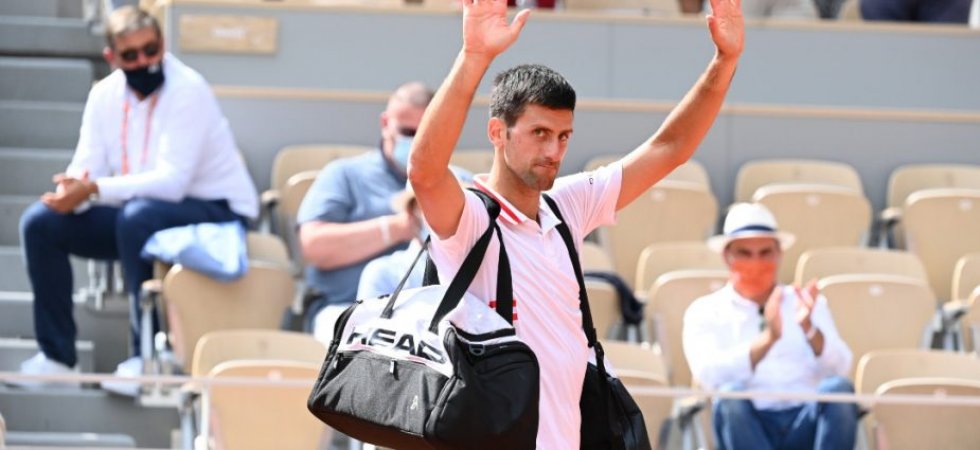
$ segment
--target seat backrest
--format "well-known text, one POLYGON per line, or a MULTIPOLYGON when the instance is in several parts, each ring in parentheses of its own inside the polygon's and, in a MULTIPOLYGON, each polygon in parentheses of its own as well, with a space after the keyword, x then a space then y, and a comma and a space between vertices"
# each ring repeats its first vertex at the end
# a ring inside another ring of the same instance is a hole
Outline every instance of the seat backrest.
POLYGON ((903 378, 922 377, 944 377, 980 380, 980 359, 971 355, 947 351, 923 349, 894 349, 892 350, 876 350, 868 353, 861 357, 857 365, 855 380, 855 389, 858 394, 872 394, 886 382, 903 378))
POLYGON ((208 373, 217 382, 211 386, 207 399, 211 413, 211 429, 218 448, 239 450, 280 448, 287 449, 316 449, 329 438, 329 429, 308 411, 306 402, 321 365, 291 361, 257 361, 241 360, 221 363, 208 373), (246 384, 246 378, 254 378, 258 386, 246 384), (240 381, 235 383, 219 383, 225 379, 240 381), (272 386, 275 381, 285 382, 283 386, 272 386))
POLYGON ((860 10, 860 0, 846 0, 839 9, 838 20, 845 21, 862 21, 863 19, 860 10))
POLYGON ((779 280, 784 283, 791 283, 794 277, 797 262, 801 254, 810 249, 844 246, 861 246, 865 241, 871 225, 871 204, 864 195, 851 189, 837 186, 796 184, 798 185, 767 185, 756 190, 753 200, 766 206, 773 214, 781 230, 795 234, 796 240, 792 246, 784 250, 779 269, 779 280))
POLYGON ((163 295, 166 301, 166 312, 170 326, 171 340, 175 355, 184 367, 189 367, 193 350, 201 337, 209 332, 232 329, 279 329, 283 312, 291 305, 295 292, 295 285, 289 272, 277 265, 250 260, 248 272, 240 279, 225 283, 216 281, 206 276, 178 265, 169 270, 163 282, 163 295))
POLYGON ((660 353, 656 352, 649 344, 610 340, 603 340, 602 344, 606 357, 612 364, 618 374, 624 371, 630 371, 636 373, 641 373, 651 377, 662 379, 666 383, 667 371, 664 362, 660 353))
MULTIPOLYGON (((980 449, 980 434, 976 428, 980 420, 980 407, 975 406, 896 403, 882 403, 875 404, 873 411, 876 428, 875 436, 878 448, 886 448, 890 450, 919 449, 980 449)), ((879 387, 876 394, 886 397, 892 395, 927 396, 939 399, 963 397, 975 399, 980 397, 980 380, 970 380, 943 378, 909 378, 887 382, 879 387)))
POLYGON ((961 256, 954 267, 951 289, 951 300, 965 300, 969 298, 973 292, 980 284, 980 252, 975 253, 971 253, 961 256))
POLYGON ((321 364, 326 357, 327 347, 311 335, 302 333, 267 329, 241 329, 239 330, 225 330, 210 332, 202 336, 195 347, 190 373, 194 376, 204 376, 220 363, 236 360, 259 360, 264 361, 273 360, 306 362, 312 364, 321 364))
POLYGON ((682 336, 684 314, 689 305, 699 298, 722 288, 728 280, 729 275, 727 271, 719 270, 685 270, 665 273, 656 279, 647 294, 646 315, 648 321, 654 323, 655 335, 666 361, 671 385, 687 387, 691 386, 691 373, 683 351, 682 336))
POLYGON ((644 247, 656 242, 705 240, 711 233, 716 224, 718 207, 715 197, 708 191, 690 184, 662 181, 648 190, 629 205, 618 212, 616 225, 600 228, 599 235, 600 242, 612 256, 617 273, 628 283, 634 286, 637 262, 644 247))
POLYGON ((675 16, 680 14, 680 9, 677 2, 670 0, 566 0, 564 4, 565 9, 571 11, 587 11, 604 10, 614 12, 624 12, 639 11, 646 15, 663 16, 675 16))
MULTIPOLYGON (((665 177, 662 181, 691 183, 702 187, 706 190, 711 190, 710 179, 704 166, 696 160, 692 159, 677 167, 665 177)), ((591 171, 622 159, 622 155, 605 155, 592 158, 586 162, 584 170, 591 171)))
POLYGON ((829 276, 820 280, 818 284, 820 291, 826 298, 836 327, 842 339, 851 349, 854 359, 858 359, 868 352, 877 350, 900 349, 913 349, 921 347, 926 329, 936 310, 935 298, 927 285, 919 280, 899 276, 875 274, 848 274, 829 276))
POLYGON ((684 241, 680 242, 663 242, 651 244, 642 250, 637 263, 636 280, 636 290, 640 292, 647 292, 654 281, 662 274, 677 270, 700 269, 725 270, 726 266, 722 256, 710 249, 704 241, 684 241))
POLYGON ((468 171, 473 174, 489 173, 493 163, 494 158, 494 154, 493 150, 479 149, 464 149, 455 151, 451 154, 450 164, 468 171))
POLYGON ((958 260, 964 255, 975 252, 980 252, 980 234, 976 231, 980 220, 980 190, 949 188, 920 190, 909 196, 904 207, 903 220, 906 236, 906 248, 917 255, 924 264, 929 275, 930 285, 938 298, 944 301, 952 299, 950 290, 954 268, 958 260))
POLYGON ((265 233, 248 232, 246 236, 247 251, 249 260, 266 262, 278 265, 288 270, 291 266, 288 251, 285 243, 277 236, 265 233))
POLYGON ((917 279, 927 283, 928 279, 925 268, 917 256, 909 252, 860 247, 828 247, 808 250, 801 255, 798 261, 794 280, 795 284, 802 286, 810 280, 817 279, 832 275, 854 273, 869 273, 899 275, 917 279))
POLYGON ((597 244, 592 242, 584 241, 580 248, 580 258, 583 271, 600 271, 613 272, 614 268, 612 260, 604 248, 597 244))
POLYGON ((281 189, 279 205, 276 209, 278 227, 276 231, 286 244, 295 266, 301 268, 306 264, 302 257, 296 226, 297 214, 303 199, 315 181, 318 171, 305 171, 292 176, 281 189))
POLYGON ((963 343, 964 350, 972 352, 976 355, 980 350, 980 285, 973 290, 966 302, 966 312, 960 320, 961 330, 964 337, 963 343))
POLYGON ((627 370, 617 370, 617 375, 637 404, 643 416, 648 436, 651 440, 651 444, 656 444, 660 429, 666 419, 670 418, 674 401, 672 397, 647 394, 640 394, 636 388, 662 388, 667 387, 666 379, 661 376, 654 376, 641 371, 627 370))
POLYGON ((758 188, 771 184, 815 184, 835 186, 848 189, 859 194, 863 193, 863 187, 858 173, 854 167, 848 164, 833 161, 800 159, 762 159, 748 162, 742 165, 736 174, 735 197, 736 202, 749 202, 758 188))
POLYGON ((896 168, 889 177, 886 203, 888 207, 903 207, 907 198, 913 193, 920 190, 939 188, 965 188, 980 189, 980 165, 954 164, 911 164, 896 168))
POLYGON ((276 189, 281 189, 290 177, 298 173, 306 171, 318 171, 331 162, 337 159, 359 155, 374 150, 370 147, 345 145, 293 145, 282 148, 273 161, 271 176, 271 188, 276 189))
POLYGON ((586 289, 589 300, 590 310, 598 338, 602 339, 608 336, 611 328, 622 320, 622 314, 618 295, 614 288, 609 284, 599 281, 586 279, 586 289))

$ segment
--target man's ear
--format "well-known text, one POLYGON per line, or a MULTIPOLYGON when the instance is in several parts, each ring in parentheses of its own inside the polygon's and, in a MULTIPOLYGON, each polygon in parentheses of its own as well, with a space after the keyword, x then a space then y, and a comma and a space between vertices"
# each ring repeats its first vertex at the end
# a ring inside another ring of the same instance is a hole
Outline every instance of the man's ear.
POLYGON ((487 127, 488 138, 495 148, 499 148, 503 147, 506 138, 507 128, 503 120, 496 117, 491 117, 488 122, 487 127))
POLYGON ((116 67, 115 62, 115 56, 113 50, 107 46, 102 49, 102 56, 109 66, 114 68, 116 67))

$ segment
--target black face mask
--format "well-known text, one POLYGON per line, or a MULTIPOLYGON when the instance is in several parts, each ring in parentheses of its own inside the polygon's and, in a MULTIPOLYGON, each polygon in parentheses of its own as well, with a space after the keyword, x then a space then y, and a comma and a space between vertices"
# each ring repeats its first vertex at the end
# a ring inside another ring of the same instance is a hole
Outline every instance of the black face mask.
POLYGON ((164 83, 164 75, 161 62, 160 64, 152 65, 130 70, 124 70, 127 82, 130 87, 144 96, 148 96, 158 89, 164 83))

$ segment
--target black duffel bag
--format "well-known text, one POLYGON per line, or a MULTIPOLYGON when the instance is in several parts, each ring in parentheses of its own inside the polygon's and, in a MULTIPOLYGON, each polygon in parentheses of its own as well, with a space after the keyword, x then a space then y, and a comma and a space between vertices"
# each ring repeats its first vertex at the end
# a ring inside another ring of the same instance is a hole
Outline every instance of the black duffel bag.
MULTIPOLYGON (((489 226, 471 250, 450 284, 402 290, 408 273, 390 296, 357 301, 338 318, 326 359, 308 401, 308 409, 326 424, 355 439, 381 446, 401 449, 534 449, 538 426, 539 366, 533 351, 517 337, 512 325, 513 299, 509 264, 496 218, 501 210, 496 202, 478 191, 490 214, 489 226), (466 292, 479 268, 495 231, 500 242, 496 311, 466 292)), ((425 250, 426 245, 416 258, 414 266, 425 250)))

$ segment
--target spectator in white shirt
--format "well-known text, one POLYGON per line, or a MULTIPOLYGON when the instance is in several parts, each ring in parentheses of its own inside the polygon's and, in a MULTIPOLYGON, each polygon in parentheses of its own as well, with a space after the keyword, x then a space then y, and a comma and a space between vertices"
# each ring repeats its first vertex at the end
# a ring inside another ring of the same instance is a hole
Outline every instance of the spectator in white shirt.
MULTIPOLYGON (((837 332, 825 298, 818 295, 815 280, 803 288, 778 284, 776 277, 783 250, 793 244, 793 235, 778 231, 774 216, 762 204, 741 203, 732 206, 725 220, 724 233, 709 240, 709 245, 721 253, 730 271, 730 281, 725 287, 694 302, 685 312, 683 330, 684 352, 695 380, 708 389, 813 393, 853 393, 853 386, 846 378, 851 366, 852 354, 837 332)), ((854 448, 858 408, 852 403, 825 403, 759 398, 754 400, 716 399, 713 408, 716 442, 721 450, 759 449, 796 449, 837 450, 854 448)))
MULTIPOLYGON (((738 0, 711 0, 714 12, 706 21, 716 51, 703 74, 655 133, 619 161, 596 171, 557 178, 572 135, 576 93, 567 80, 555 71, 540 65, 520 65, 498 74, 493 81, 487 136, 494 148, 494 160, 489 174, 475 177, 475 186, 495 198, 502 208, 497 220, 508 255, 512 274, 514 311, 513 322, 517 333, 535 352, 540 366, 539 422, 536 448, 544 450, 580 448, 581 429, 579 402, 590 351, 583 331, 576 276, 559 230, 559 211, 577 246, 594 228, 614 222, 616 210, 623 208, 692 155, 713 123, 728 90, 744 43, 744 27, 738 0), (560 211, 553 210, 541 197, 546 190, 560 211)), ((408 176, 432 234, 432 257, 443 281, 451 278, 490 219, 486 209, 475 193, 462 190, 448 166, 476 90, 493 60, 516 41, 530 11, 519 12, 509 24, 506 0, 463 0, 463 44, 452 69, 423 116, 410 152, 408 176)), ((492 304, 494 299, 499 241, 494 238, 468 292, 492 304)))
MULTIPOLYGON (((257 193, 216 99, 203 77, 166 52, 158 22, 145 12, 128 5, 115 10, 106 22, 107 44, 103 56, 115 70, 92 88, 85 106, 77 149, 66 172, 54 176, 55 189, 27 209, 21 219, 20 229, 27 268, 34 293, 34 322, 40 352, 20 366, 22 372, 30 374, 56 374, 78 371, 75 347, 76 329, 72 314, 72 274, 68 259, 70 254, 94 259, 120 260, 132 305, 131 324, 133 357, 121 363, 115 372, 122 377, 140 374, 137 296, 142 283, 153 275, 151 264, 139 257, 142 247, 154 232, 167 228, 203 222, 247 221, 257 216, 257 193)), ((103 383, 104 388, 135 394, 135 383, 103 383)))

